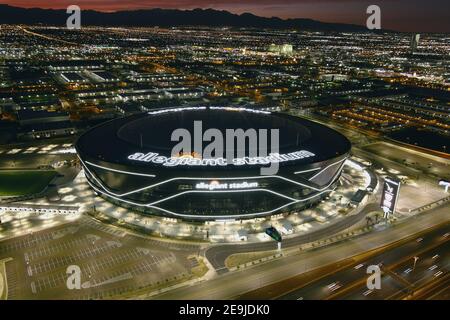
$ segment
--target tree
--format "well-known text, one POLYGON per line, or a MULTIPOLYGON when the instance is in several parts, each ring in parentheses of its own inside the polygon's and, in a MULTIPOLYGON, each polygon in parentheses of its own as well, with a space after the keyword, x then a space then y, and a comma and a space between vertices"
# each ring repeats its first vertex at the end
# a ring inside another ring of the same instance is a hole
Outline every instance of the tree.
POLYGON ((378 213, 376 213, 375 218, 376 222, 374 223, 378 223, 380 216, 380 214, 378 213))

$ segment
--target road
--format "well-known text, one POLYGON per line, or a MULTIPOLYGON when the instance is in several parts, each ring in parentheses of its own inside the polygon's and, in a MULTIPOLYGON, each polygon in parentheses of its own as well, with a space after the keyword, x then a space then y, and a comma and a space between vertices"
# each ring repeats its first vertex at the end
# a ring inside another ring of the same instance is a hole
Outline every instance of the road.
MULTIPOLYGON (((379 205, 376 203, 369 203, 357 214, 345 217, 330 225, 306 234, 283 240, 283 248, 292 247, 322 239, 325 237, 333 235, 350 227, 364 218, 368 213, 379 209, 379 205)), ((232 254, 247 252, 266 251, 273 250, 277 248, 276 242, 271 241, 266 242, 247 244, 241 244, 219 245, 211 247, 205 252, 205 255, 209 261, 219 274, 227 272, 228 270, 225 265, 226 258, 232 254)))
POLYGON ((20 29, 25 33, 31 36, 34 36, 49 40, 54 41, 60 42, 64 44, 79 46, 80 45, 79 43, 71 42, 57 38, 52 37, 34 32, 26 29, 20 26, 19 25, 19 29, 20 29))
POLYGON ((398 263, 383 276, 381 284, 381 290, 369 290, 364 286, 358 286, 334 298, 343 299, 357 300, 364 299, 400 299, 404 298, 421 299, 428 297, 433 298, 433 294, 431 295, 426 292, 421 293, 423 287, 431 283, 434 287, 429 289, 434 293, 439 293, 440 290, 434 292, 433 288, 440 285, 443 281, 447 282, 449 278, 450 248, 449 236, 445 242, 442 236, 438 235, 433 241, 442 243, 437 245, 433 244, 427 249, 421 252, 419 248, 413 255, 419 257, 414 268, 414 257, 411 255, 405 258, 400 257, 402 261, 398 263), (400 276, 405 282, 399 280, 396 276, 400 276), (406 282, 410 284, 406 286, 406 282))
POLYGON ((442 237, 450 232, 450 223, 418 238, 394 248, 389 249, 368 259, 364 259, 337 272, 333 272, 317 281, 312 282, 307 285, 283 295, 277 298, 284 300, 300 300, 347 299, 353 300, 370 299, 401 298, 424 279, 429 280, 434 280, 434 275, 439 271, 443 271, 442 278, 448 271, 448 265, 450 242, 450 236, 442 237), (368 266, 382 264, 383 275, 381 282, 381 289, 369 290, 366 285, 368 266), (414 269, 414 258, 419 257, 414 269), (436 254, 440 256, 433 259, 436 254), (433 266, 434 270, 429 270, 433 266))
POLYGON ((390 228, 366 234, 355 239, 311 251, 297 254, 239 271, 224 273, 210 280, 190 286, 178 288, 156 296, 151 296, 148 298, 163 299, 190 299, 194 300, 209 299, 232 299, 257 288, 281 281, 302 273, 308 272, 335 262, 351 258, 356 255, 375 249, 442 223, 448 222, 448 208, 444 206, 433 209, 429 212, 404 221, 390 228))

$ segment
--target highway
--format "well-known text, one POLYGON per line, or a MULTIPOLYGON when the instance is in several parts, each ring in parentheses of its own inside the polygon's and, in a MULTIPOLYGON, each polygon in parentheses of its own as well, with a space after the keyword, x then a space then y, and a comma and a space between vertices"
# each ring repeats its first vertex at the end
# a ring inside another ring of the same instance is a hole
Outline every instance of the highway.
POLYGON ((67 45, 73 45, 77 46, 81 45, 79 43, 71 42, 61 39, 52 37, 34 32, 26 29, 20 26, 19 25, 19 29, 20 29, 25 33, 29 35, 38 37, 49 40, 54 41, 60 42, 67 45))
MULTIPOLYGON (((434 294, 428 294, 429 290, 423 293, 421 288, 430 284, 434 287, 440 287, 442 281, 448 284, 449 277, 450 255, 450 247, 449 236, 445 242, 442 236, 437 236, 434 240, 441 243, 436 246, 432 244, 429 248, 424 251, 417 252, 413 255, 419 257, 414 268, 414 257, 400 257, 403 261, 397 264, 389 270, 382 279, 381 286, 381 290, 369 290, 364 286, 357 286, 336 296, 335 299, 348 299, 352 300, 369 299, 402 299, 433 298, 434 294), (406 281, 399 280, 396 276, 399 276, 406 281)), ((439 293, 439 290, 433 293, 439 293)))
POLYGON ((392 227, 370 233, 344 242, 318 249, 290 256, 270 262, 245 269, 241 271, 229 272, 220 275, 210 280, 193 285, 177 288, 155 296, 147 296, 147 298, 162 299, 190 299, 194 300, 209 299, 231 299, 241 296, 245 293, 292 277, 304 273, 309 272, 318 268, 347 259, 352 259, 352 257, 410 236, 437 225, 448 222, 448 209, 445 205, 423 214, 407 220, 392 227))
POLYGON ((357 300, 364 299, 378 299, 401 298, 423 282, 433 280, 437 277, 444 277, 448 270, 450 239, 450 223, 399 246, 385 251, 372 257, 360 261, 337 272, 332 271, 329 275, 300 288, 278 297, 278 299, 289 300, 300 300, 345 299, 357 300), (367 267, 371 265, 382 265, 383 276, 380 289, 369 290, 366 285, 367 277, 367 267), (419 258, 414 268, 414 257, 419 258))

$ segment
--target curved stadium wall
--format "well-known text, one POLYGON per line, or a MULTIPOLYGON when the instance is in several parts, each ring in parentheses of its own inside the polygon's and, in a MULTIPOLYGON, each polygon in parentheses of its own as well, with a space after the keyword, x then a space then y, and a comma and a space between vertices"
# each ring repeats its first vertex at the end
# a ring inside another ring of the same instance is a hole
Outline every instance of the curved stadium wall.
POLYGON ((283 114, 257 111, 239 108, 203 108, 166 109, 113 120, 91 129, 79 138, 76 148, 88 182, 97 194, 118 205, 148 214, 195 220, 247 219, 307 208, 323 198, 337 186, 342 168, 351 148, 350 142, 343 136, 335 131, 317 123, 283 114), (218 127, 221 132, 228 128, 280 129, 280 153, 270 155, 262 165, 250 157, 236 158, 230 163, 213 163, 203 159, 172 157, 171 151, 175 142, 171 142, 171 134, 175 128, 185 128, 193 133, 193 121, 202 121, 205 130, 218 127), (278 161, 279 169, 276 174, 267 176, 260 173, 260 168, 267 165, 267 161, 278 161))

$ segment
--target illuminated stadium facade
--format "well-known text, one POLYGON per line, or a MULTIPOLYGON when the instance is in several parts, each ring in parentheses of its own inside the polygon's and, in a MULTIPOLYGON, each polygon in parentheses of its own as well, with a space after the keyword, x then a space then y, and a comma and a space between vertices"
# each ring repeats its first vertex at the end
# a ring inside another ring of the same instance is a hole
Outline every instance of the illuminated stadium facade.
POLYGON ((342 168, 351 148, 350 142, 342 135, 320 124, 287 115, 240 108, 197 107, 160 110, 113 120, 91 129, 79 138, 76 148, 88 182, 97 194, 118 205, 148 214, 195 220, 245 219, 265 216, 309 207, 336 188, 342 168), (279 149, 275 152, 262 153, 252 149, 262 146, 247 143, 245 154, 233 157, 218 157, 203 159, 195 154, 187 156, 172 155, 173 147, 179 142, 170 140, 174 129, 183 128, 195 134, 195 121, 201 121, 204 131, 213 128, 224 132, 230 129, 279 130, 279 149), (279 168, 276 174, 261 175, 261 168, 277 162, 279 168))

